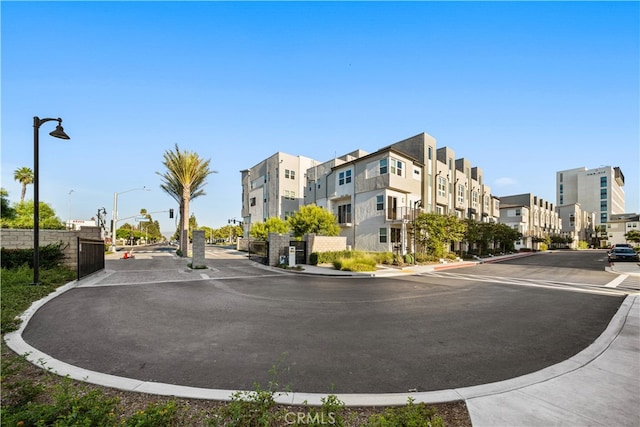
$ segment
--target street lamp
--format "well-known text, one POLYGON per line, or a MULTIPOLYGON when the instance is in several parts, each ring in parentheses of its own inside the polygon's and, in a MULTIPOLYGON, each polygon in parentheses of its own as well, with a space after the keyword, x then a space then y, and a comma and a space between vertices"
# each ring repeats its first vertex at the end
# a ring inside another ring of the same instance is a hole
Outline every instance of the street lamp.
POLYGON ((58 124, 55 130, 48 134, 52 136, 61 139, 69 140, 70 138, 64 131, 63 127, 61 126, 62 120, 61 118, 47 118, 41 119, 36 116, 33 118, 34 136, 34 244, 33 266, 34 270, 34 285, 39 285, 39 129, 42 124, 51 121, 58 121, 58 124))
POLYGON ((417 209, 423 207, 422 200, 418 200, 414 202, 413 219, 413 236, 414 240, 413 249, 413 257, 414 265, 418 264, 416 258, 417 254, 417 229, 416 225, 417 215, 417 209))
POLYGON ((68 194, 68 216, 67 229, 71 230, 71 195, 74 191, 75 190, 71 189, 68 194))
POLYGON ((135 188, 120 192, 114 192, 114 206, 112 214, 112 223, 111 232, 112 242, 111 251, 116 253, 116 243, 117 217, 117 205, 118 195, 130 192, 139 190, 144 191, 151 191, 151 189, 147 189, 144 185, 142 188, 135 188))

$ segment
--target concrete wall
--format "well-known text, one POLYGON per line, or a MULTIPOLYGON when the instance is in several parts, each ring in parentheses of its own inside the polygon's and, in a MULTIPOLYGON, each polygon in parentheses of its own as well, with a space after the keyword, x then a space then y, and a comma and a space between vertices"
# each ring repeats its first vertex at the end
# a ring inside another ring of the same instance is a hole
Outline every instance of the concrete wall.
POLYGON ((304 239, 307 243, 307 262, 311 253, 316 252, 320 253, 321 252, 342 251, 347 249, 347 238, 344 236, 318 236, 314 234, 309 234, 304 236, 304 239))
MULTIPOLYGON (((78 231, 54 230, 39 230, 40 247, 53 244, 63 243, 62 249, 65 256, 64 265, 74 269, 77 268, 77 256, 78 252, 77 239, 79 237, 88 239, 101 240, 101 227, 83 227, 78 231)), ((1 229, 0 234, 1 246, 6 249, 29 249, 33 248, 33 229, 1 229)))

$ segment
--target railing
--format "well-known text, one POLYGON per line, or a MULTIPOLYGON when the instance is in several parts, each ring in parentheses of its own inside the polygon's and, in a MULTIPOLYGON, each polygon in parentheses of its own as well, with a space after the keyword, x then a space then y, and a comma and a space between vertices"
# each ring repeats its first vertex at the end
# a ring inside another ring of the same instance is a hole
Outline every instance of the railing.
POLYGON ((77 244, 78 249, 77 254, 77 276, 78 280, 104 268, 105 266, 105 244, 103 240, 96 240, 77 237, 77 244))
POLYGON ((411 207, 397 207, 395 208, 387 208, 385 213, 387 221, 412 221, 421 213, 421 209, 415 209, 411 207))

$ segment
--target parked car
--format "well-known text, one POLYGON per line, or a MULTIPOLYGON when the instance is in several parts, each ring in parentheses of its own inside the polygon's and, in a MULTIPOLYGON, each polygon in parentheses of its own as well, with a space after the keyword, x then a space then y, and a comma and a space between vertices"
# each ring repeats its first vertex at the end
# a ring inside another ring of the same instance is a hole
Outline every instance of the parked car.
POLYGON ((616 261, 640 261, 640 257, 638 253, 635 252, 632 248, 628 247, 615 247, 608 252, 608 258, 609 262, 616 261))
POLYGON ((624 247, 631 248, 633 247, 629 244, 625 243, 619 243, 611 246, 610 249, 614 249, 620 247, 624 247))

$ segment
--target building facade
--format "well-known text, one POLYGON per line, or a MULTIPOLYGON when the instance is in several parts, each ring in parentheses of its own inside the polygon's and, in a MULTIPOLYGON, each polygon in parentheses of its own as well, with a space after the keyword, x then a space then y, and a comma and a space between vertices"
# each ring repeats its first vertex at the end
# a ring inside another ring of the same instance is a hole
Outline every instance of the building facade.
POLYGON ((579 203, 569 205, 557 206, 557 211, 561 221, 561 232, 568 237, 572 238, 571 248, 576 250, 579 246, 579 242, 583 241, 590 245, 597 246, 597 237, 595 227, 595 213, 583 210, 579 203))
POLYGON ((626 214, 615 214, 610 217, 606 225, 606 240, 601 243, 607 247, 615 244, 626 243, 630 244, 635 247, 635 243, 627 240, 625 236, 628 232, 635 230, 640 230, 640 215, 635 213, 628 213, 626 214))
POLYGON ((556 172, 556 205, 561 206, 579 204, 582 210, 595 213, 596 226, 606 224, 611 216, 625 213, 624 175, 619 167, 606 166, 591 170, 584 167, 556 172))
POLYGON ((525 248, 538 250, 540 241, 546 237, 556 234, 561 234, 562 228, 562 222, 553 204, 538 197, 530 193, 500 197, 500 215, 499 222, 506 224, 519 231, 522 235, 522 241, 516 242, 515 249, 521 249, 525 248))
POLYGON ((281 152, 278 152, 250 168, 241 171, 242 199, 242 211, 244 235, 247 236, 252 223, 263 222, 270 217, 277 217, 285 219, 298 209, 304 202, 304 192, 306 181, 306 171, 319 162, 303 156, 296 156, 281 152))

